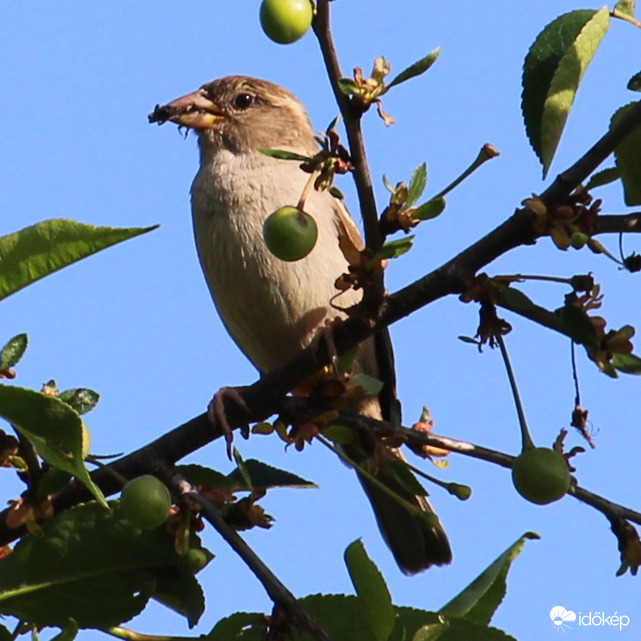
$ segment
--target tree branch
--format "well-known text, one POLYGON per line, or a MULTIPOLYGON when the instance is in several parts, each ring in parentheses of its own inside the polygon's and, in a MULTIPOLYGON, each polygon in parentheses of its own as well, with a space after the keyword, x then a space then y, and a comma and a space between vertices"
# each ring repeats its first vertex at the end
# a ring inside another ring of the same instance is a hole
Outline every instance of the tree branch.
POLYGON ((377 208, 366 156, 364 141, 361 128, 361 113, 354 110, 349 97, 340 90, 338 82, 342 75, 331 32, 329 16, 329 0, 318 0, 316 14, 313 25, 314 31, 318 39, 324 61, 334 95, 344 121, 353 167, 353 175, 356 186, 364 226, 366 245, 376 251, 382 244, 383 240, 379 227, 377 208))
POLYGON ((598 167, 616 148, 628 136, 641 124, 641 101, 639 101, 605 134, 572 166, 557 176, 553 184, 539 196, 547 206, 560 202, 590 176, 598 167))
MULTIPOLYGON (((389 423, 354 414, 341 413, 335 422, 360 432, 369 431, 374 433, 381 437, 401 437, 409 445, 419 449, 425 445, 458 453, 473 458, 486 461, 511 470, 516 457, 505 453, 468 442, 402 427, 396 427, 389 423)), ((571 488, 569 494, 578 500, 591 506, 604 514, 608 519, 615 518, 623 518, 641 525, 641 513, 637 511, 615 503, 578 485, 571 488)), ((288 399, 288 404, 293 404, 293 415, 304 411, 304 399, 288 399)))
MULTIPOLYGON (((516 247, 534 243, 537 237, 532 230, 533 212, 525 208, 518 210, 503 223, 442 266, 392 295, 386 297, 378 316, 373 319, 364 319, 355 315, 334 330, 333 341, 338 354, 343 354, 379 330, 442 297, 463 292, 476 272, 499 256, 516 247)), ((263 420, 277 411, 286 395, 298 384, 331 362, 332 353, 322 338, 300 352, 288 362, 264 376, 257 382, 240 392, 251 411, 250 417, 235 404, 227 403, 225 409, 231 427, 240 427, 251 421, 263 420)), ((200 448, 221 435, 219 428, 210 424, 205 414, 201 414, 148 445, 109 465, 121 475, 130 478, 146 472, 153 472, 158 462, 171 465, 184 456, 200 448)), ((547 206, 562 201, 608 157, 622 140, 641 124, 641 102, 634 107, 579 160, 555 179, 554 183, 539 196, 547 206)), ((83 485, 75 481, 53 499, 54 511, 58 512, 91 497, 83 485)), ((107 495, 120 491, 119 483, 105 470, 97 470, 91 476, 107 495)), ((6 526, 7 509, 0 513, 0 544, 5 544, 22 536, 25 531, 21 528, 11 529, 6 526)), ((554 315, 538 307, 536 322, 558 330, 554 315)), ((327 0, 319 0, 315 30, 323 29, 326 22, 327 0)), ((638 229, 638 214, 630 214, 634 219, 623 220, 617 216, 618 224, 634 221, 633 228, 638 229)), ((607 225, 611 217, 604 217, 607 225)), ((526 316, 521 310, 512 310, 526 316)), ((474 452, 482 451, 475 446, 474 452)))
POLYGON ((597 219, 597 227, 596 234, 607 233, 641 233, 641 212, 632 212, 632 213, 620 215, 600 215, 597 219))

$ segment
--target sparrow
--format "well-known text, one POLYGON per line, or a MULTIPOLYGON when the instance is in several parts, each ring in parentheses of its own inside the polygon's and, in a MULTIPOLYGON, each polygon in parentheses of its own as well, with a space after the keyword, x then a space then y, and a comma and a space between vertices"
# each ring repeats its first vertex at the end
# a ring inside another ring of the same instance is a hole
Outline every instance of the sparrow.
MULTIPOLYGON (((337 293, 335 282, 349 267, 339 244, 339 235, 350 237, 362 247, 358 229, 340 200, 326 191, 309 190, 304 210, 313 217, 319 230, 315 247, 306 257, 292 263, 279 260, 266 248, 262 232, 265 219, 278 207, 297 204, 309 178, 297 162, 265 155, 259 148, 284 150, 312 158, 319 150, 306 109, 292 93, 269 81, 237 75, 217 79, 163 106, 157 105, 148 120, 160 124, 170 121, 197 133, 201 164, 191 186, 192 221, 198 256, 214 304, 228 333, 259 372, 266 373, 282 365, 313 340, 324 326, 346 316, 343 310, 359 302, 363 293, 352 289, 340 295, 340 310, 330 302, 337 293)), ((359 478, 372 506, 380 531, 401 570, 410 575, 432 566, 450 563, 452 557, 448 539, 438 520, 409 510, 360 473, 359 478)), ((421 512, 434 513, 426 497, 409 492, 385 461, 404 458, 397 448, 384 447, 370 471, 381 482, 421 512)), ((386 331, 360 344, 353 370, 379 378, 383 369, 376 348, 389 343, 386 331)), ((364 396, 348 409, 376 419, 389 418, 377 396, 364 396)), ((362 466, 372 463, 363 448, 349 446, 348 456, 362 466)))

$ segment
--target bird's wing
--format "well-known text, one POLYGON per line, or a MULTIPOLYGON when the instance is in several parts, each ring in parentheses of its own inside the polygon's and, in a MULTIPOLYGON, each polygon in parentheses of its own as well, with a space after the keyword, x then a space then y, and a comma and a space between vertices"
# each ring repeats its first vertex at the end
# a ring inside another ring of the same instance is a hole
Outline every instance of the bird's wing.
MULTIPOLYGON (((376 361, 377 377, 384 382, 384 386, 379 395, 382 417, 387 420, 400 424, 400 403, 397 398, 395 369, 393 349, 388 329, 384 328, 374 335, 374 346, 376 361)), ((358 263, 358 256, 364 247, 359 231, 354 221, 344 205, 339 199, 334 199, 334 208, 339 239, 339 244, 348 262, 358 263)))
POLYGON ((356 262, 356 254, 360 252, 364 247, 359 231, 354 221, 350 215, 342 201, 333 197, 333 208, 335 216, 335 221, 339 239, 339 243, 349 263, 356 262))

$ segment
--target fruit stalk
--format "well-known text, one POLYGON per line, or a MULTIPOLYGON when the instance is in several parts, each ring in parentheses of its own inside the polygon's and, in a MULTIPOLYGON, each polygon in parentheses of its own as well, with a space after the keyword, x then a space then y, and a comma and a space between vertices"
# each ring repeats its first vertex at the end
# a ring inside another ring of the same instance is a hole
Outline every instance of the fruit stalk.
POLYGON ((509 357, 502 335, 496 334, 495 338, 499 346, 506 369, 515 404, 521 432, 522 442, 522 452, 534 448, 535 446, 530 436, 516 381, 511 365, 509 357))

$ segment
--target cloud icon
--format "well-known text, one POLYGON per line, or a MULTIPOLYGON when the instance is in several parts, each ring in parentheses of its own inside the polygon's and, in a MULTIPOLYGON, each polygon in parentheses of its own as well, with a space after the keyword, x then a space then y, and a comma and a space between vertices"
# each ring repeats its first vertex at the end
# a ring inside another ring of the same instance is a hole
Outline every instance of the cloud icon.
POLYGON ((555 626, 563 626, 569 622, 574 622, 576 619, 576 615, 573 611, 567 610, 562 606, 554 606, 550 611, 550 617, 553 622, 555 626))

